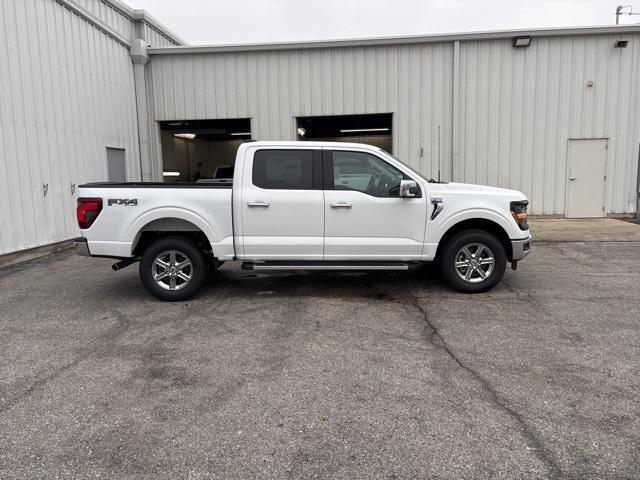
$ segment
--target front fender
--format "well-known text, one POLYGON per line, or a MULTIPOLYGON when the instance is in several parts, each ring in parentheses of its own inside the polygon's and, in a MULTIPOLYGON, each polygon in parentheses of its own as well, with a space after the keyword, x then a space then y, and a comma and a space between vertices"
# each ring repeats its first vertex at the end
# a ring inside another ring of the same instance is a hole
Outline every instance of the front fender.
POLYGON ((504 229, 508 236, 511 238, 513 237, 513 230, 512 219, 494 210, 483 208, 470 208, 464 210, 458 211, 445 218, 433 228, 429 229, 427 226, 427 239, 426 243, 439 243, 442 238, 450 228, 463 221, 474 219, 482 219, 494 222, 504 229))

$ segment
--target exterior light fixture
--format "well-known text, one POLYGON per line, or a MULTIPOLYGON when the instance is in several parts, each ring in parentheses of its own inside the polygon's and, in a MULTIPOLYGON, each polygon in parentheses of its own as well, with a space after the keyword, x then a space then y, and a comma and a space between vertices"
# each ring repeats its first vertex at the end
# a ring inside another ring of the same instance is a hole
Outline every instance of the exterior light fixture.
POLYGON ((515 48, 525 48, 530 46, 531 44, 531 37, 529 36, 516 36, 518 37, 513 37, 512 46, 515 48))
POLYGON ((163 171, 163 177, 176 177, 180 176, 180 172, 178 171, 163 171))
POLYGON ((619 40, 615 42, 614 47, 615 48, 626 48, 628 45, 628 41, 626 40, 619 40))
POLYGON ((304 128, 300 127, 298 127, 297 130, 297 134, 302 137, 304 137, 306 134, 306 130, 304 128))
POLYGON ((357 133, 376 132, 380 132, 389 131, 389 128, 365 128, 363 129, 342 129, 341 128, 340 133, 357 133))
POLYGON ((192 140, 193 139, 196 137, 196 134, 192 133, 176 133, 175 132, 174 137, 192 140))

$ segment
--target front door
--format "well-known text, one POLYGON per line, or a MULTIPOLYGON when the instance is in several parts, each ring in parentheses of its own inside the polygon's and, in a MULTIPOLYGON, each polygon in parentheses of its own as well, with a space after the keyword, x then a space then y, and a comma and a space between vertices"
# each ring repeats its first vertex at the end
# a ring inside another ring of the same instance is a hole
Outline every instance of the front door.
POLYGON ((605 188, 605 164, 607 143, 607 139, 569 139, 568 151, 567 200, 566 217, 571 218, 601 217, 605 216, 604 204, 605 188))
POLYGON ((324 196, 322 188, 322 155, 321 150, 285 148, 272 149, 262 148, 248 151, 249 157, 245 163, 241 192, 243 260, 323 260, 324 211, 324 196))
POLYGON ((367 152, 325 149, 324 154, 325 210, 325 237, 324 260, 369 260, 386 261, 419 260, 422 254, 426 215, 425 195, 422 191, 420 198, 399 198, 400 181, 409 177, 382 158, 367 152))

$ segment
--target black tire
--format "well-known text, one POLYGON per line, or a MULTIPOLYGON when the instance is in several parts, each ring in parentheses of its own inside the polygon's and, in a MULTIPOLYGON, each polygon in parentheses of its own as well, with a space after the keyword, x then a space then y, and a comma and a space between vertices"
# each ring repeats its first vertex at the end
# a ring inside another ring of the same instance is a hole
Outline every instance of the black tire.
POLYGON ((506 267, 506 252, 504 246, 494 235, 482 230, 465 230, 452 237, 445 246, 439 261, 441 271, 447 283, 455 290, 466 293, 475 293, 484 292, 494 287, 503 277, 506 267), (490 257, 494 260, 494 264, 490 264, 490 257), (465 267, 464 263, 470 265, 465 267), (476 252, 480 252, 477 257, 476 252), (479 248, 480 244, 483 248, 479 248))
POLYGON ((189 299, 200 290, 207 276, 207 262, 202 251, 197 244, 187 238, 176 236, 160 238, 146 248, 142 255, 139 267, 140 278, 147 291, 161 300, 170 301, 183 301, 189 299), (174 252, 173 270, 155 264, 157 257, 162 255, 161 261, 169 260, 170 267, 171 252, 174 252), (179 272, 174 268, 181 263, 185 265, 179 272), (158 282, 154 277, 155 272, 158 276, 158 282), (185 264, 185 260, 189 260, 190 264, 185 264), (188 281, 183 280, 188 277, 188 281))

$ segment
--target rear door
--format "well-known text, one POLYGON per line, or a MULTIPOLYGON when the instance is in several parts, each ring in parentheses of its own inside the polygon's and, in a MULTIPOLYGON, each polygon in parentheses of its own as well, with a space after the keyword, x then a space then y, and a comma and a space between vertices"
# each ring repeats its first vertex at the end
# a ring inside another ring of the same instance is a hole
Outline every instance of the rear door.
POLYGON ((242 238, 245 260, 323 260, 324 223, 324 194, 322 188, 322 150, 283 147, 275 148, 256 147, 248 150, 243 174, 241 198, 242 222, 242 238))
POLYGON ((324 155, 325 211, 325 239, 324 260, 378 260, 421 260, 423 247, 426 217, 426 200, 423 190, 418 198, 399 198, 399 186, 402 179, 416 180, 382 158, 369 152, 325 149, 324 155))

